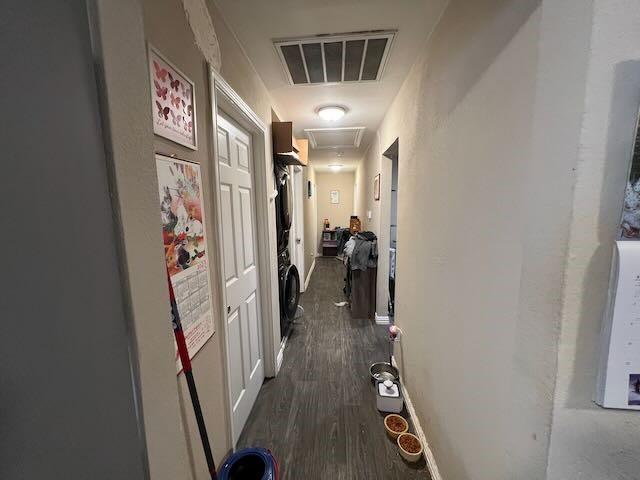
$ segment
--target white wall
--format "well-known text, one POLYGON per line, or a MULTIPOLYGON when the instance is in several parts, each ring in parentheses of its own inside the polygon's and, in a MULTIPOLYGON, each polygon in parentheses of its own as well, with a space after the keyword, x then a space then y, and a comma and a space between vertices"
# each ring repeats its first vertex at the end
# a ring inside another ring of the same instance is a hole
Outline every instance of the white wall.
POLYGON ((596 380, 600 328, 607 292, 612 247, 621 213, 624 188, 631 155, 637 109, 640 102, 640 4, 632 0, 595 0, 593 4, 593 30, 590 45, 584 114, 578 148, 577 178, 573 203, 573 211, 562 315, 562 325, 558 356, 558 370, 548 479, 621 480, 640 478, 640 417, 637 412, 605 410, 592 403, 596 380))
POLYGON ((7 93, 0 98, 0 110, 15 115, 0 128, 4 172, 0 179, 1 216, 4 227, 0 305, 3 328, 0 339, 0 476, 3 480, 91 478, 97 480, 138 480, 146 477, 145 445, 137 386, 137 361, 132 352, 131 324, 121 272, 116 213, 113 209, 105 147, 108 136, 101 121, 99 88, 96 83, 94 38, 87 1, 17 2, 3 9, 0 33, 0 54, 3 60, 0 88, 7 93))
POLYGON ((391 205, 392 171, 392 160, 382 155, 391 145, 396 138, 391 138, 392 133, 381 128, 376 133, 363 159, 359 164, 355 174, 358 187, 358 198, 354 201, 355 213, 361 220, 363 230, 373 231, 378 237, 378 246, 379 256, 377 270, 376 297, 376 314, 383 316, 387 316, 389 295, 388 290, 391 205), (380 200, 374 200, 374 179, 380 173, 380 200), (371 218, 367 218, 367 212, 371 212, 371 218))
POLYGON ((304 195, 303 193, 304 215, 304 230, 305 268, 304 277, 301 281, 306 281, 317 255, 319 242, 317 206, 317 196, 316 173, 312 164, 309 164, 303 171, 304 195), (312 196, 308 197, 308 182, 312 183, 312 196))
POLYGON ((371 226, 384 239, 389 227, 380 225, 389 213, 383 210, 390 201, 373 202, 372 181, 378 171, 382 172, 382 192, 388 192, 384 182, 390 182, 391 160, 385 168, 381 154, 399 136, 398 257, 396 293, 396 321, 406 332, 396 351, 403 376, 445 479, 471 479, 544 478, 550 427, 555 368, 554 349, 558 318, 553 318, 553 306, 559 311, 559 299, 553 290, 561 288, 563 251, 568 233, 567 220, 571 204, 571 170, 561 161, 549 171, 537 168, 540 159, 533 160, 532 138, 535 126, 546 114, 537 110, 541 9, 538 1, 496 1, 466 2, 453 0, 449 6, 377 132, 377 138, 356 176, 366 185, 357 204, 362 217, 368 209, 373 211, 371 226), (554 208, 550 213, 548 235, 538 235, 530 221, 547 208, 537 202, 545 182, 558 176, 554 208), (539 254, 548 256, 550 263, 540 262, 539 254))
MULTIPOLYGON (((167 290, 157 202, 157 179, 153 154, 156 150, 200 163, 202 167, 206 217, 213 220, 212 197, 210 189, 211 129, 210 93, 207 66, 204 56, 197 48, 180 0, 100 2, 101 41, 106 53, 104 67, 106 79, 108 121, 113 159, 113 183, 122 237, 123 271, 129 291, 128 305, 133 323, 140 371, 141 395, 151 479, 209 479, 184 377, 176 375, 172 331, 167 319, 167 290), (193 151, 153 135, 145 41, 149 41, 196 83, 198 150, 193 151)), ((194 372, 215 458, 219 462, 232 448, 227 432, 229 421, 226 411, 227 400, 222 343, 223 320, 214 316, 216 333, 193 359, 194 372)), ((215 7, 207 1, 218 38, 222 55, 222 76, 268 126, 271 122, 271 112, 275 107, 265 87, 215 7)), ((211 255, 212 290, 216 292, 218 266, 211 255)), ((275 266, 275 224, 271 208, 269 214, 274 229, 270 233, 273 261, 275 266)), ((267 171, 272 171, 269 139, 267 139, 267 171)), ((213 229, 208 225, 210 250, 215 247, 213 229)), ((272 304, 278 309, 277 288, 272 293, 272 304)), ((218 311, 219 298, 213 294, 214 311, 218 311)), ((272 270, 272 283, 277 286, 277 271, 272 270)))
MULTIPOLYGON (((630 0, 571 0, 466 2, 453 0, 378 130, 377 139, 357 171, 357 181, 367 185, 378 171, 385 170, 379 155, 398 135, 400 139, 397 318, 406 335, 396 350, 402 373, 444 479, 636 479, 640 470, 638 434, 640 421, 634 413, 604 410, 592 404, 597 364, 597 345, 607 288, 612 244, 619 218, 640 95, 640 5, 630 0)), ((381 228, 383 202, 376 206, 369 188, 364 188, 356 202, 358 214, 373 210, 372 228, 381 228)))
POLYGON ((344 228, 349 227, 350 217, 353 213, 354 199, 353 201, 355 175, 351 172, 328 173, 322 172, 317 172, 316 176, 317 190, 316 194, 318 235, 323 231, 323 222, 326 217, 330 221, 330 229, 339 226, 344 228), (333 189, 339 191, 339 203, 333 205, 330 201, 330 193, 333 189))

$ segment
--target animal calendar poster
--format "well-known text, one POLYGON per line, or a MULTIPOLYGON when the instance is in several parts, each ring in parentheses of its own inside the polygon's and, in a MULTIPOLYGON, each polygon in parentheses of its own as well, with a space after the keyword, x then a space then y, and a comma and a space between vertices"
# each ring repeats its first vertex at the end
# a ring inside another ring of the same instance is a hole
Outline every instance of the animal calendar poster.
MULTIPOLYGON (((206 252, 206 241, 200 165, 157 154, 156 161, 159 190, 159 200, 165 258, 174 291, 190 357, 194 356, 214 333, 214 329, 208 275, 208 260, 206 252)), ((182 368, 176 347, 176 364, 179 373, 182 368)))
POLYGON ((639 122, 636 126, 634 142, 632 150, 632 158, 624 197, 623 210, 618 239, 623 240, 640 240, 640 133, 639 122))
POLYGON ((174 66, 160 55, 153 47, 149 47, 148 54, 152 101, 152 110, 154 133, 197 151, 195 100, 194 95, 194 84, 174 66))

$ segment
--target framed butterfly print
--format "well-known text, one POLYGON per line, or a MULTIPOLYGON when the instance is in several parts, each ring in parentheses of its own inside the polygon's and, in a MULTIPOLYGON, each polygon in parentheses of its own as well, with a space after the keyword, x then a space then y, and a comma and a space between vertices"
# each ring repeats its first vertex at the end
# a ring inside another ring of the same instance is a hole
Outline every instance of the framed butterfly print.
POLYGON ((148 57, 152 104, 153 129, 155 134, 197 151, 196 115, 194 83, 156 50, 153 46, 148 45, 148 57))

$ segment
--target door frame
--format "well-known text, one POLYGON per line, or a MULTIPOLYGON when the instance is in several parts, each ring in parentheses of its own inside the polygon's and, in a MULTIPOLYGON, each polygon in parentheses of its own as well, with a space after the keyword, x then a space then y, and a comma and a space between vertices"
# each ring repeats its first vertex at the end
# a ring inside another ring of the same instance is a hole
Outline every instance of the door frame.
POLYGON ((304 181, 302 167, 295 164, 292 168, 292 181, 294 197, 294 207, 293 212, 294 216, 292 242, 290 242, 293 247, 292 250, 296 253, 293 255, 294 263, 298 269, 301 280, 300 285, 301 293, 305 291, 304 273, 305 269, 305 249, 304 202, 304 181), (298 237, 301 243, 296 242, 298 237))
MULTIPOLYGON (((249 132, 251 137, 253 158, 253 178, 255 194, 257 250, 258 284, 259 305, 261 312, 264 369, 265 377, 272 377, 277 374, 276 359, 280 344, 280 331, 278 310, 277 297, 276 292, 274 306, 273 285, 277 286, 277 262, 275 244, 271 241, 269 211, 274 198, 267 185, 273 185, 273 175, 267 167, 267 127, 261 119, 217 72, 210 67, 210 84, 212 127, 209 133, 212 145, 210 186, 214 199, 212 225, 217 243, 215 250, 217 265, 224 265, 221 219, 221 198, 219 186, 220 173, 218 163, 217 131, 218 127, 217 114, 220 109, 249 132), (272 283, 274 275, 276 283, 272 283)), ((222 345, 225 367, 225 385, 227 392, 226 410, 229 427, 227 435, 233 450, 235 451, 233 417, 233 409, 230 384, 231 379, 227 340, 226 305, 226 293, 223 267, 219 267, 217 272, 218 318, 222 319, 222 345)))

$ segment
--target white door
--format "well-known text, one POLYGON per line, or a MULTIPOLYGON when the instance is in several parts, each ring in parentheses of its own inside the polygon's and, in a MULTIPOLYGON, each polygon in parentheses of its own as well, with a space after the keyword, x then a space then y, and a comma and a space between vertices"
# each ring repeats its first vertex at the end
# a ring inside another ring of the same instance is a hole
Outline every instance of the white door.
POLYGON ((219 113, 217 119, 217 135, 222 229, 225 286, 226 292, 226 322, 227 356, 232 417, 233 442, 235 446, 259 392, 264 376, 261 318, 258 289, 255 204, 253 182, 253 162, 250 134, 223 114, 219 113))
POLYGON ((298 270, 301 281, 299 286, 302 293, 305 289, 305 277, 304 279, 305 265, 304 234, 304 205, 303 201, 304 189, 304 184, 302 167, 298 166, 293 166, 293 172, 294 207, 293 226, 294 237, 292 240, 292 249, 295 253, 293 256, 293 262, 298 270))

